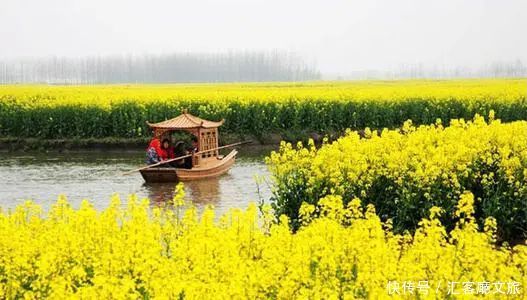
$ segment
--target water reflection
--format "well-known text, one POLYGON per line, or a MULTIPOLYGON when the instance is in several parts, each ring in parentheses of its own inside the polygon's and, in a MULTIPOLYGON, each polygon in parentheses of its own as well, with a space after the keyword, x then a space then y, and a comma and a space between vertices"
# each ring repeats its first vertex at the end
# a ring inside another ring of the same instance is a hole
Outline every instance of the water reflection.
MULTIPOLYGON (((142 162, 143 153, 120 154, 104 153, 33 154, 13 154, 1 153, 0 158, 0 207, 11 208, 27 199, 32 199, 48 208, 55 202, 59 194, 65 194, 74 207, 78 207, 82 199, 89 199, 97 209, 103 209, 108 206, 111 195, 117 192, 124 201, 129 194, 135 194, 140 198, 149 198, 153 205, 164 205, 174 197, 175 183, 145 183, 139 173, 128 176, 121 176, 122 172, 135 168, 142 162)), ((268 176, 268 172, 264 164, 262 155, 251 155, 241 149, 240 156, 229 172, 217 178, 185 182, 185 202, 192 203, 200 208, 206 205, 214 205, 220 214, 232 207, 246 207, 250 201, 257 201, 261 198, 269 199, 270 189, 265 185, 260 196, 254 176, 268 176)))
POLYGON ((218 202, 218 196, 220 193, 220 187, 219 180, 232 180, 232 176, 228 176, 231 174, 226 174, 218 178, 211 178, 202 180, 186 182, 185 185, 188 194, 194 199, 194 203, 202 205, 212 205, 216 206, 218 202))
MULTIPOLYGON (((220 195, 220 180, 232 180, 232 176, 226 174, 220 178, 213 178, 184 182, 186 197, 191 199, 195 205, 212 205, 217 206, 219 200, 218 195, 220 195)), ((154 203, 158 204, 162 204, 174 198, 175 190, 175 183, 144 183, 142 186, 147 193, 148 198, 154 203)))
POLYGON ((174 197, 174 184, 170 183, 144 183, 142 186, 144 191, 148 192, 146 196, 151 200, 152 205, 156 205, 160 206, 168 201, 174 197))

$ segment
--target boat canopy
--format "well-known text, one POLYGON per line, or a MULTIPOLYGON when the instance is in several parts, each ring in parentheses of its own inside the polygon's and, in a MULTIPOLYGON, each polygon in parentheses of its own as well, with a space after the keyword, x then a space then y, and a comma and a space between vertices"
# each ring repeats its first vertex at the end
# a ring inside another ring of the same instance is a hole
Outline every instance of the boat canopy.
POLYGON ((200 159, 214 158, 219 155, 218 146, 218 127, 224 123, 223 119, 217 122, 202 119, 183 111, 183 113, 175 118, 157 123, 147 123, 153 131, 155 137, 162 137, 171 131, 182 130, 190 133, 197 138, 198 148, 201 153, 198 159, 196 159, 195 164, 198 165, 200 159))
POLYGON ((220 126, 224 123, 224 120, 218 121, 218 122, 206 120, 200 118, 192 115, 184 111, 182 114, 172 119, 171 119, 156 123, 151 123, 147 121, 147 123, 151 128, 155 130, 159 129, 163 130, 188 130, 204 128, 216 128, 220 126))

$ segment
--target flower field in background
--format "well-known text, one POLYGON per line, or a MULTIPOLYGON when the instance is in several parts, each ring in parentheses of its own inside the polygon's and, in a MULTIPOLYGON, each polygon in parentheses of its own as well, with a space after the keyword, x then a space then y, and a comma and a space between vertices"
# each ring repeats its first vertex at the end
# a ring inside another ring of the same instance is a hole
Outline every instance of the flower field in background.
POLYGON ((195 208, 181 209, 181 192, 177 192, 171 208, 151 206, 148 201, 131 197, 126 205, 121 204, 118 196, 114 196, 108 208, 98 212, 87 201, 75 210, 61 197, 49 212, 44 213, 38 205, 28 202, 10 212, 0 211, 0 298, 19 299, 65 298, 108 299, 256 299, 350 299, 358 298, 381 299, 385 298, 430 299, 482 296, 490 298, 524 298, 527 284, 527 245, 518 245, 513 248, 495 245, 496 221, 491 218, 486 219, 483 230, 479 230, 474 218, 474 197, 469 193, 462 194, 456 208, 457 223, 449 233, 438 220, 444 211, 433 206, 414 234, 396 235, 390 222, 381 222, 372 205, 361 205, 360 199, 353 199, 344 207, 341 196, 330 196, 320 199, 317 206, 303 204, 301 211, 302 223, 293 234, 284 215, 277 223, 266 207, 261 214, 252 204, 245 211, 235 210, 216 218, 212 209, 207 209, 198 217, 195 208))
POLYGON ((302 83, 194 84, 150 85, 51 86, 39 85, 22 85, 0 86, 0 136, 21 137, 33 137, 50 139, 65 138, 92 138, 109 137, 132 138, 148 136, 146 121, 158 122, 176 116, 184 109, 203 118, 213 120, 226 119, 222 132, 263 136, 272 132, 283 135, 341 132, 348 128, 352 129, 398 127, 410 118, 417 124, 430 124, 440 117, 445 123, 454 118, 470 118, 476 113, 487 115, 492 108, 498 117, 505 121, 527 119, 527 81, 523 79, 490 79, 486 80, 449 80, 324 82, 302 83))
POLYGON ((313 144, 304 146, 300 142, 297 148, 284 142, 278 152, 273 152, 267 160, 274 179, 274 187, 272 199, 277 215, 285 214, 290 217, 295 227, 300 225, 299 210, 302 202, 316 204, 318 200, 328 195, 341 195, 345 204, 357 197, 367 204, 374 204, 382 220, 392 219, 395 232, 417 229, 419 220, 427 216, 432 206, 441 207, 445 212, 440 219, 448 230, 454 228, 458 218, 455 212, 458 199, 466 191, 472 192, 475 197, 475 219, 483 227, 486 217, 494 217, 498 223, 498 236, 501 241, 523 242, 527 237, 527 122, 500 123, 491 111, 488 124, 480 115, 469 121, 461 119, 452 120, 449 127, 444 127, 439 120, 433 125, 414 126, 409 120, 401 129, 393 130, 386 129, 381 132, 366 130, 364 138, 354 131, 348 131, 345 136, 331 143, 327 143, 318 149, 313 144))

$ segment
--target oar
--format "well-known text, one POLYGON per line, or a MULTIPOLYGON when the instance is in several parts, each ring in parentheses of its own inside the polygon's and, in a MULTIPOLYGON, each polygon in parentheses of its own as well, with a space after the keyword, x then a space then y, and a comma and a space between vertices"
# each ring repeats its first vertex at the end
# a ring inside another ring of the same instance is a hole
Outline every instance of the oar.
POLYGON ((212 151, 244 144, 250 143, 253 141, 244 141, 242 142, 234 143, 232 144, 201 151, 194 153, 181 156, 175 158, 162 161, 154 164, 139 168, 124 173, 121 175, 128 175, 135 172, 146 169, 165 164, 174 161, 179 160, 196 155, 212 151))

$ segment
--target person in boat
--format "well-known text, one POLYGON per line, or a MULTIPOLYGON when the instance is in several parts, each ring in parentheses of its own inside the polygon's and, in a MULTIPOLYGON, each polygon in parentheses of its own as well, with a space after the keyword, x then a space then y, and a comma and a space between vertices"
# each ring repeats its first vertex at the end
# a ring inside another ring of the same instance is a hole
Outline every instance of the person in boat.
POLYGON ((191 145, 191 151, 194 153, 199 151, 198 148, 198 140, 196 136, 192 136, 191 145))
POLYGON ((161 147, 161 143, 158 137, 154 137, 150 142, 146 152, 146 164, 150 165, 153 164, 159 163, 161 160, 162 155, 163 151, 161 147))
MULTIPOLYGON (((171 146, 169 139, 163 139, 162 143, 161 144, 161 152, 160 157, 161 155, 161 161, 167 160, 175 158, 175 154, 174 147, 171 146)), ((176 162, 178 161, 174 161, 162 165, 160 166, 167 167, 176 167, 176 162)))
MULTIPOLYGON (((187 148, 187 154, 193 154, 199 151, 198 148, 198 140, 196 136, 192 136, 191 143, 190 147, 187 148)), ((192 156, 185 158, 184 166, 185 168, 190 169, 193 167, 193 161, 194 157, 192 156)))
POLYGON ((187 153, 185 147, 185 142, 183 141, 177 141, 174 147, 174 152, 176 157, 186 155, 187 153))
MULTIPOLYGON (((174 148, 174 156, 177 157, 183 156, 188 154, 188 153, 185 148, 185 145, 183 141, 178 141, 173 148, 174 148)), ((185 159, 182 159, 174 161, 174 167, 179 168, 183 168, 185 165, 185 159)))

